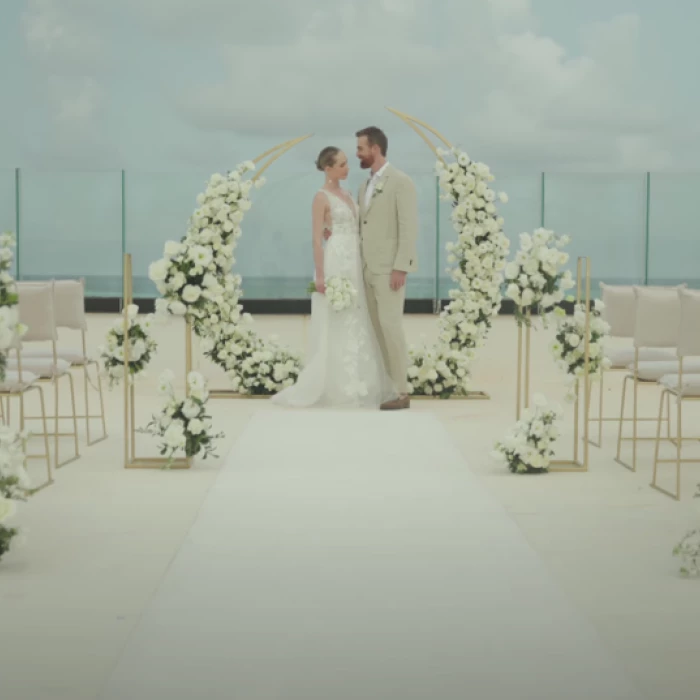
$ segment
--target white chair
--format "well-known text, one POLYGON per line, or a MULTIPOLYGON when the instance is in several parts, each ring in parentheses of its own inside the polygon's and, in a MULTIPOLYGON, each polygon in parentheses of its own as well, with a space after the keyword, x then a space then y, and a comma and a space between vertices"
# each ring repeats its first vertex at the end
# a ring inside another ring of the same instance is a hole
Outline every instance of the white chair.
POLYGON ((23 370, 19 351, 20 343, 18 338, 8 352, 8 356, 15 354, 16 370, 6 369, 4 378, 0 383, 0 415, 4 423, 9 425, 11 417, 11 399, 17 397, 19 401, 19 416, 20 430, 25 430, 25 395, 30 392, 37 391, 40 399, 40 417, 42 421, 44 446, 45 450, 43 454, 34 454, 30 453, 26 454, 27 459, 45 459, 47 468, 47 480, 44 484, 31 490, 37 491, 53 483, 53 478, 48 437, 49 435, 46 416, 44 395, 42 387, 37 383, 39 378, 34 374, 23 370), (5 411, 3 397, 6 401, 7 406, 5 411))
MULTIPOLYGON (((635 310, 636 306, 634 285, 610 285, 600 282, 601 298, 604 305, 603 318, 610 327, 610 338, 633 341, 635 333, 635 310)), ((609 369, 601 371, 599 386, 598 416, 589 414, 589 423, 598 423, 598 442, 590 441, 595 447, 601 447, 603 422, 620 422, 620 416, 604 416, 604 405, 605 374, 612 372, 629 372, 635 359, 635 348, 631 342, 630 347, 617 350, 609 350, 606 354, 610 364, 609 369)), ((672 350, 656 348, 639 348, 639 361, 646 367, 653 367, 656 362, 669 361, 673 362, 676 358, 672 350)), ((677 287, 646 287, 652 289, 672 289, 685 288, 684 284, 677 287)), ((638 417, 638 421, 655 421, 656 417, 638 417)), ((639 381, 645 381, 640 375, 639 381)), ((592 401, 592 390, 589 394, 592 401)))
POLYGON ((677 289, 654 287, 634 287, 635 303, 633 318, 634 336, 633 340, 634 352, 634 360, 630 368, 632 373, 626 375, 623 381, 617 446, 616 461, 627 468, 636 471, 637 444, 638 440, 637 427, 639 421, 638 408, 639 363, 643 352, 652 349, 673 349, 677 348, 680 317, 680 303, 677 289), (633 384, 633 413, 632 420, 633 430, 632 441, 632 464, 625 463, 621 457, 621 447, 623 439, 622 431, 624 423, 629 420, 625 416, 626 391, 628 380, 633 384))
MULTIPOLYGON (((84 383, 84 413, 77 416, 85 419, 87 444, 93 445, 107 438, 104 401, 99 362, 88 357, 86 336, 87 328, 87 319, 85 311, 84 278, 80 280, 58 280, 53 282, 55 319, 57 328, 79 331, 81 335, 81 349, 57 347, 58 358, 69 362, 71 367, 82 368, 84 383), (91 434, 91 419, 100 419, 102 426, 102 436, 92 441, 91 434), (90 411, 90 386, 96 392, 99 403, 99 413, 93 415, 90 411), (89 371, 90 365, 95 367, 95 378, 93 383, 89 371)), ((38 357, 47 358, 51 357, 51 349, 29 349, 25 351, 25 357, 38 357)), ((18 282, 18 290, 43 283, 32 282, 18 282)), ((73 418, 62 414, 61 418, 73 418)))
POLYGON ((680 304, 680 316, 677 353, 678 357, 678 368, 676 372, 667 374, 661 377, 659 382, 663 388, 658 416, 652 487, 680 501, 681 485, 681 463, 700 462, 699 458, 691 459, 682 457, 683 441, 696 439, 683 436, 682 421, 682 405, 684 401, 700 401, 700 372, 686 373, 686 366, 690 364, 687 358, 700 357, 700 292, 682 289, 678 292, 680 304), (663 419, 664 396, 675 397, 677 422, 675 441, 676 455, 675 459, 660 459, 660 426, 663 419), (676 488, 675 493, 660 487, 657 482, 658 466, 663 463, 676 463, 676 488))
POLYGON ((54 466, 58 468, 79 458, 78 432, 74 384, 69 362, 58 357, 56 345, 57 337, 54 308, 54 284, 50 283, 37 283, 27 286, 18 287, 20 322, 28 327, 28 331, 21 340, 21 348, 18 360, 14 362, 8 360, 8 370, 18 370, 20 360, 24 369, 37 376, 38 381, 52 383, 54 390, 54 413, 55 429, 54 433, 55 443, 54 466), (59 424, 60 414, 60 379, 68 379, 71 404, 71 417, 73 424, 73 432, 61 433, 59 424), (75 452, 73 456, 63 462, 59 460, 59 436, 69 436, 74 438, 75 452), (47 357, 25 355, 24 348, 26 343, 49 343, 50 353, 47 357))

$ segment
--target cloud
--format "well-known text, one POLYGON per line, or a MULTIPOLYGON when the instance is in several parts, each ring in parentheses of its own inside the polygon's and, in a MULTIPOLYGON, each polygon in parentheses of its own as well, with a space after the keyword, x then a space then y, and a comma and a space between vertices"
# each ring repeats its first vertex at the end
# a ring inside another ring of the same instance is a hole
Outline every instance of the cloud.
POLYGON ((306 23, 293 23, 284 45, 242 45, 237 41, 219 48, 218 56, 224 77, 187 85, 175 99, 176 109, 196 128, 276 137, 312 131, 324 134, 347 133, 375 119, 386 104, 416 115, 484 155, 521 164, 529 159, 536 168, 568 163, 572 167, 600 166, 639 167, 647 160, 655 165, 669 160, 658 138, 664 118, 644 83, 639 61, 640 19, 635 15, 623 15, 585 27, 582 32, 583 54, 574 56, 553 38, 538 32, 529 0, 451 1, 443 3, 356 0, 337 4, 306 2, 306 23))

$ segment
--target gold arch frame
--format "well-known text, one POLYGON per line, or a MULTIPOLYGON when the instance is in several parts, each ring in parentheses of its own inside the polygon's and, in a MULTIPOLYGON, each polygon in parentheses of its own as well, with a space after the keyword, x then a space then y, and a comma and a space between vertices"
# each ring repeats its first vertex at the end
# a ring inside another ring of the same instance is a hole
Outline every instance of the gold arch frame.
POLYGON ((251 161, 257 165, 268 156, 272 156, 268 162, 257 171, 253 178, 254 181, 258 180, 265 171, 271 165, 283 155, 300 143, 310 138, 314 134, 308 134, 279 144, 261 154, 251 161))
POLYGON ((439 139, 448 149, 452 149, 453 145, 441 134, 435 129, 423 121, 415 117, 406 114, 390 107, 386 107, 387 110, 397 116, 413 130, 418 134, 421 139, 425 142, 437 158, 444 164, 447 164, 439 153, 437 148, 428 137, 419 127, 427 130, 439 139))

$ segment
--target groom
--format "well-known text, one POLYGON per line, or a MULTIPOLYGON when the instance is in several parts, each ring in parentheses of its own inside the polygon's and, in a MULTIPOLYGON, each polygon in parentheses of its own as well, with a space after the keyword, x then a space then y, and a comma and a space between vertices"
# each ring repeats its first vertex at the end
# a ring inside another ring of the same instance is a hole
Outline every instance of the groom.
POLYGON ((388 138, 378 127, 371 126, 357 132, 357 156, 363 169, 370 169, 371 176, 362 186, 359 193, 360 229, 366 295, 370 314, 387 370, 400 394, 398 398, 380 406, 384 410, 409 409, 410 403, 408 391, 408 351, 403 326, 403 316, 407 273, 417 271, 416 245, 418 222, 417 197, 414 184, 407 175, 386 161, 388 138))

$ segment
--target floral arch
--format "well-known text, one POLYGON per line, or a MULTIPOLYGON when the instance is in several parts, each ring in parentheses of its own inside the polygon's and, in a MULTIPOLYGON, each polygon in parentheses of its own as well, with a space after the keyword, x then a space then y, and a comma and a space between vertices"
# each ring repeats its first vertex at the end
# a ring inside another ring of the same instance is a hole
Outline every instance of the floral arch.
MULTIPOLYGON (((252 205, 249 193, 265 184, 263 174, 274 161, 312 135, 306 135, 280 144, 231 171, 211 176, 205 191, 197 197, 197 207, 190 218, 186 235, 179 241, 166 241, 163 258, 151 264, 148 273, 162 297, 156 301, 157 313, 185 317, 201 341, 203 354, 225 370, 231 381, 230 395, 257 396, 271 395, 296 382, 301 366, 300 355, 255 334, 251 315, 243 313, 240 302, 243 292, 241 276, 232 274, 235 247, 242 234, 241 222, 252 205)), ((452 219, 458 241, 448 244, 450 275, 456 285, 451 291, 449 303, 440 315, 438 341, 432 348, 412 349, 409 379, 414 396, 487 398, 485 394, 471 390, 470 364, 476 349, 482 345, 502 302, 501 289, 509 242, 503 232, 503 219, 497 215, 496 200, 507 201, 505 193, 496 194, 488 184, 495 179, 486 164, 475 162, 422 121, 389 108, 425 141, 437 158, 436 167, 444 200, 452 201, 452 219), (435 135, 448 150, 435 147, 420 127, 435 135)))

